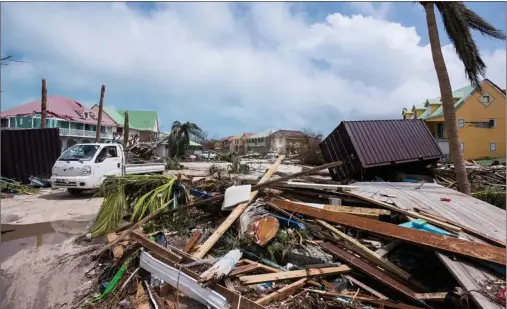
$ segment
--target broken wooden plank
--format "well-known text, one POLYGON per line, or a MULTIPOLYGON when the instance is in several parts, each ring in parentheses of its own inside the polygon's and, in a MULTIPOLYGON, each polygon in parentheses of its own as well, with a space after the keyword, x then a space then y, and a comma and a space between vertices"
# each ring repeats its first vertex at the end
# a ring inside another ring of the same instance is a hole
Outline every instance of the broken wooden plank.
POLYGON ((411 229, 387 223, 352 215, 324 210, 320 210, 300 204, 274 198, 269 201, 277 207, 299 213, 316 218, 377 234, 413 244, 466 256, 477 259, 497 263, 502 265, 506 265, 506 249, 469 241, 411 229))
POLYGON ((421 309, 421 307, 417 307, 402 303, 396 303, 389 300, 375 299, 367 297, 359 296, 352 297, 348 294, 332 292, 316 290, 308 289, 306 290, 308 291, 331 297, 343 297, 352 298, 355 300, 363 302, 367 302, 380 305, 382 309, 382 307, 388 308, 403 309, 421 309))
POLYGON ((323 209, 337 212, 341 212, 359 216, 367 217, 373 219, 377 218, 381 215, 389 215, 392 213, 388 210, 382 209, 378 209, 359 207, 335 205, 319 204, 313 203, 301 203, 301 204, 320 209, 323 209))
POLYGON ((381 257, 385 257, 386 256, 399 245, 399 242, 397 242, 393 241, 388 243, 382 247, 375 251, 375 255, 376 254, 381 257))
POLYGON ((428 301, 444 301, 446 298, 448 294, 448 292, 437 292, 435 293, 416 293, 415 295, 419 300, 428 301))
POLYGON ((274 267, 273 267, 260 263, 258 263, 248 259, 242 259, 242 261, 243 261, 250 264, 255 264, 259 267, 269 272, 279 272, 282 271, 278 269, 274 267))
POLYGON ((351 270, 347 265, 343 265, 338 267, 318 268, 299 270, 283 272, 255 275, 245 276, 239 277, 240 282, 246 285, 276 281, 286 280, 288 279, 307 278, 317 276, 343 273, 347 272, 351 270))
POLYGON ((431 217, 435 217, 435 218, 445 222, 451 224, 460 228, 465 232, 482 240, 495 245, 503 247, 506 247, 506 242, 496 239, 475 230, 467 227, 463 225, 434 214, 417 208, 413 208, 417 211, 421 213, 421 212, 425 215, 431 217))
POLYGON ((144 235, 137 231, 132 231, 131 236, 134 240, 142 246, 157 254, 168 258, 174 263, 180 263, 183 258, 174 252, 162 246, 157 243, 150 240, 144 235))
POLYGON ((202 235, 202 232, 198 230, 198 231, 195 232, 190 240, 185 246, 183 250, 185 253, 189 253, 192 251, 196 244, 199 240, 202 235))
POLYGON ((329 252, 337 257, 353 266, 362 271, 368 275, 397 291, 403 294, 413 300, 419 303, 419 301, 415 296, 415 292, 403 284, 390 277, 386 274, 369 264, 350 253, 330 243, 323 243, 321 246, 329 252))
POLYGON ((254 264, 248 264, 234 268, 230 274, 229 273, 229 277, 231 277, 246 273, 254 271, 259 269, 263 269, 256 263, 252 263, 254 264))
POLYGON ((334 234, 336 234, 338 238, 343 240, 345 242, 345 246, 350 250, 358 254, 364 258, 368 260, 374 264, 394 274, 405 281, 410 281, 411 275, 387 260, 384 259, 375 254, 375 253, 363 245, 357 240, 342 232, 326 222, 322 220, 317 220, 317 222, 329 230, 334 234))
MULTIPOLYGON (((250 192, 250 197, 248 202, 239 205, 235 208, 232 211, 226 219, 215 231, 200 247, 192 256, 201 260, 206 254, 230 227, 238 218, 249 205, 257 196, 258 192, 257 190, 250 192)), ((259 183, 261 184, 264 182, 268 181, 271 176, 275 173, 281 163, 286 157, 282 154, 270 168, 262 178, 259 183)))
POLYGON ((290 295, 294 294, 297 290, 304 286, 304 285, 307 281, 307 278, 303 278, 284 287, 265 296, 261 298, 254 302, 260 305, 267 305, 271 303, 285 298, 290 295))
POLYGON ((368 286, 360 281, 349 275, 345 275, 343 276, 354 284, 360 287, 366 291, 379 298, 380 299, 387 299, 389 298, 379 292, 368 286))

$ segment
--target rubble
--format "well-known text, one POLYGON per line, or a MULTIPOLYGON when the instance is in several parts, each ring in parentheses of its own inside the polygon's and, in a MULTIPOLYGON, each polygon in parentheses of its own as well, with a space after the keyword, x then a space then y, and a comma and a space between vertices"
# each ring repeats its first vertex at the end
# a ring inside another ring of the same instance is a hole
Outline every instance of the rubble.
MULTIPOLYGON (((458 308, 467 301, 476 301, 478 292, 497 306, 501 299, 505 300, 505 241, 492 236, 480 226, 470 226, 460 222, 456 216, 433 212, 422 204, 409 210, 400 206, 407 201, 390 193, 374 193, 366 197, 360 184, 343 185, 333 182, 325 184, 308 181, 307 175, 341 164, 337 162, 279 177, 275 172, 285 157, 281 155, 257 183, 238 191, 243 181, 218 173, 207 177, 173 176, 144 176, 151 178, 133 180, 116 178, 126 185, 115 187, 124 195, 113 204, 106 197, 95 222, 102 228, 91 228, 94 236, 107 235, 107 243, 90 256, 99 264, 94 282, 99 296, 90 296, 81 304, 81 308, 130 307, 137 308, 179 308, 180 304, 193 300, 195 308, 277 308, 458 308), (447 270, 436 256, 443 255, 451 259, 487 271, 495 278, 473 291, 460 282, 452 270, 447 270), (114 215, 107 216, 112 223, 102 225, 109 206, 115 208, 114 215), (128 217, 131 223, 121 222, 128 217)), ((449 213, 456 197, 452 195, 451 202, 437 201, 449 204, 449 213)), ((412 191, 422 190, 418 184, 410 184, 412 191)))

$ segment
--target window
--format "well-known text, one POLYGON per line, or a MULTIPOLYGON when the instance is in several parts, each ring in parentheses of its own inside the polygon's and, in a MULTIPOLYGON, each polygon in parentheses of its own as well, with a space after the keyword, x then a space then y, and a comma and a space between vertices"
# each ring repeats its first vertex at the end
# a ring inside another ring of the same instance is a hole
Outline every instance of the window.
POLYGON ((490 142, 489 145, 489 150, 492 151, 496 151, 496 142, 490 142))
POLYGON ((484 104, 489 104, 490 102, 490 96, 488 95, 483 95, 481 99, 481 102, 484 104))
POLYGON ((436 138, 439 139, 445 139, 445 131, 444 124, 442 123, 437 123, 436 138))
POLYGON ((460 142, 460 149, 463 153, 465 149, 464 150, 465 145, 464 147, 464 142, 460 142))
POLYGON ((459 128, 463 128, 464 126, 464 119, 460 119, 459 118, 458 123, 459 128))
POLYGON ((489 119, 489 126, 490 128, 494 128, 496 123, 495 120, 496 119, 489 119))
POLYGON ((23 123, 23 118, 19 118, 19 124, 22 125, 23 123))

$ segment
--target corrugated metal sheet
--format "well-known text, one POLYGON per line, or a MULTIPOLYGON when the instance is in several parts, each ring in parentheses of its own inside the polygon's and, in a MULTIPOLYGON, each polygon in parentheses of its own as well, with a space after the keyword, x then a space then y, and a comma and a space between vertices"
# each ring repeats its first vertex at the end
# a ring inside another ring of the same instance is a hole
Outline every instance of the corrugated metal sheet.
POLYGON ((362 169, 403 163, 436 160, 442 157, 442 153, 435 140, 423 120, 375 120, 371 121, 343 121, 320 145, 326 162, 343 161, 344 165, 339 168, 331 169, 330 171, 334 179, 341 179, 349 177, 357 173, 362 169))
POLYGON ((5 129, 1 130, 1 176, 16 180, 26 184, 30 176, 50 177, 52 167, 60 155, 61 150, 59 134, 58 128, 46 128, 42 129, 5 129))

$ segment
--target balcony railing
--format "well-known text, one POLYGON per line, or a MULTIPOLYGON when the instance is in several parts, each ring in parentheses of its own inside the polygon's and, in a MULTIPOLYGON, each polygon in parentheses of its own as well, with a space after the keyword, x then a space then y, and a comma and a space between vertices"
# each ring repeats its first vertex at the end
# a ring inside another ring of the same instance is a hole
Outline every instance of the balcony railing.
MULTIPOLYGON (((60 135, 65 136, 89 137, 96 137, 96 131, 92 131, 86 130, 75 129, 59 128, 60 135)), ((111 139, 113 138, 113 134, 111 133, 101 133, 100 136, 102 138, 111 139)))

